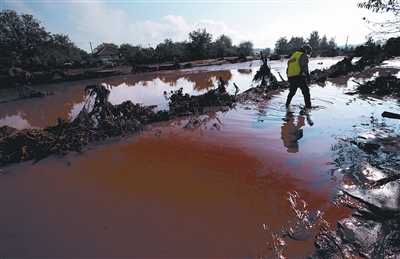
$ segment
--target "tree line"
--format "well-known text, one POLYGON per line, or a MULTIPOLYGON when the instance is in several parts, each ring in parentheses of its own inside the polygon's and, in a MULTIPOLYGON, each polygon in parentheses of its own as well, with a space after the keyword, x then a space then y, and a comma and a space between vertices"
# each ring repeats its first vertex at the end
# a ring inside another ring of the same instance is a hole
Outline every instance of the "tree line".
MULTIPOLYGON (((93 53, 89 53, 79 48, 71 41, 67 35, 59 34, 52 34, 46 31, 32 15, 26 14, 18 15, 14 10, 2 10, 0 14, 0 41, 1 47, 0 64, 1 68, 21 67, 30 71, 46 70, 62 67, 66 64, 71 64, 76 67, 94 64, 93 53)), ((204 59, 232 57, 253 55, 253 44, 250 40, 242 42, 237 46, 233 45, 230 37, 222 34, 214 40, 212 35, 204 29, 198 29, 189 33, 187 41, 175 42, 170 39, 166 39, 155 48, 129 44, 125 43, 118 46, 112 43, 103 43, 96 47, 95 51, 101 50, 105 46, 111 46, 118 49, 120 54, 124 57, 127 64, 143 64, 169 62, 176 60, 181 62, 204 59)), ((317 31, 313 31, 307 39, 300 37, 293 37, 289 40, 285 37, 279 38, 275 44, 274 55, 289 55, 297 50, 305 43, 309 43, 313 48, 313 55, 328 56, 335 56, 341 54, 334 38, 328 39, 325 34, 321 37, 317 31)), ((398 15, 399 5, 398 0, 369 0, 366 2, 358 4, 358 8, 365 8, 377 12, 391 12, 395 14, 395 21, 390 21, 390 25, 395 24, 398 34, 398 15)), ((265 48, 262 52, 266 55, 271 54, 271 49, 265 48)), ((381 23, 380 28, 386 28, 381 23)))
POLYGON ((134 46, 126 43, 119 46, 112 43, 105 43, 101 44, 94 49, 94 53, 89 53, 79 48, 71 41, 67 35, 59 34, 52 34, 46 31, 32 15, 26 14, 18 14, 12 10, 4 10, 0 12, 0 42, 2 50, 0 57, 0 64, 1 68, 21 67, 30 71, 46 70, 63 67, 67 64, 75 67, 86 66, 94 62, 93 57, 96 51, 100 50, 106 46, 117 48, 128 64, 144 64, 164 62, 172 62, 175 58, 181 62, 195 60, 213 58, 222 58, 236 56, 241 54, 247 56, 253 54, 253 43, 250 41, 245 41, 236 46, 232 44, 231 38, 225 35, 221 35, 214 42, 212 35, 204 29, 200 29, 190 32, 188 41, 178 42, 173 42, 172 39, 166 39, 155 48, 138 45, 134 46))
POLYGON ((137 47, 130 44, 121 44, 119 47, 119 51, 129 64, 144 64, 155 63, 172 62, 175 60, 182 62, 197 60, 210 59, 218 58, 223 59, 226 57, 233 57, 241 55, 246 56, 253 55, 253 43, 250 41, 245 41, 236 46, 232 44, 232 39, 228 36, 221 34, 214 42, 212 35, 204 29, 198 29, 189 33, 189 41, 173 42, 172 39, 166 39, 154 48, 151 47, 145 48, 139 45, 137 47))
POLYGON ((328 40, 325 34, 322 38, 317 31, 313 31, 310 35, 306 40, 302 37, 291 37, 290 41, 286 37, 282 37, 276 41, 275 46, 275 50, 276 54, 281 55, 289 55, 293 53, 299 49, 303 44, 307 43, 311 45, 313 49, 313 56, 324 56, 329 57, 336 56, 340 54, 340 50, 338 47, 334 37, 328 40))

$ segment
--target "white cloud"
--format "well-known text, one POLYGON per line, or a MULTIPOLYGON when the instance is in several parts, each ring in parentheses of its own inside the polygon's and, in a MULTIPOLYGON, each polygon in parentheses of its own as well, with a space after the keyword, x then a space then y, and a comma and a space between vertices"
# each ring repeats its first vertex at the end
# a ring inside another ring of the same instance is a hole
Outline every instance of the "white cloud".
POLYGON ((156 22, 148 20, 144 21, 129 21, 127 14, 124 10, 110 8, 105 4, 101 2, 80 2, 79 4, 71 3, 70 7, 74 12, 68 17, 75 26, 75 31, 69 34, 72 41, 76 42, 78 46, 88 51, 88 42, 92 42, 93 48, 104 42, 110 43, 114 43, 118 45, 125 43, 136 45, 148 46, 149 43, 153 48, 158 44, 163 42, 165 38, 170 38, 174 41, 181 41, 186 40, 190 27, 182 16, 176 16, 170 15, 162 17, 160 22, 156 22), (82 42, 81 47, 78 42, 82 42))
POLYGON ((166 39, 171 39, 174 41, 181 41, 186 40, 190 27, 184 19, 180 16, 175 16, 169 15, 161 18, 162 23, 153 22, 148 20, 143 22, 141 21, 136 22, 129 25, 132 37, 130 38, 138 44, 144 45, 151 44, 153 48, 158 44, 163 42, 165 38, 166 39))
POLYGON ((71 31, 65 33, 70 36, 71 41, 75 42, 77 46, 89 52, 90 48, 89 42, 91 42, 93 48, 104 42, 120 45, 124 43, 146 47, 150 46, 154 48, 166 39, 170 39, 175 42, 179 42, 189 40, 189 33, 195 30, 205 28, 213 37, 213 41, 223 34, 229 36, 232 40, 233 45, 237 45, 244 41, 252 41, 256 47, 264 41, 264 39, 251 38, 250 35, 245 35, 233 30, 229 29, 223 21, 203 20, 190 24, 181 16, 167 15, 160 18, 159 21, 153 20, 131 20, 132 17, 128 15, 126 10, 111 8, 104 2, 70 2, 69 5, 70 12, 69 19, 71 23, 71 31))
POLYGON ((226 25, 223 21, 219 21, 217 22, 210 20, 202 20, 200 21, 195 23, 194 25, 194 29, 203 29, 203 28, 213 36, 213 40, 216 40, 219 36, 223 34, 230 37, 231 38, 234 45, 238 45, 240 42, 250 40, 244 36, 240 34, 236 31, 228 29, 226 25))
POLYGON ((69 8, 74 11, 68 17, 73 24, 74 30, 69 33, 70 39, 80 47, 78 42, 85 42, 83 48, 87 50, 88 42, 92 42, 95 47, 103 42, 120 44, 121 36, 126 33, 128 21, 126 17, 126 13, 122 10, 118 9, 109 9, 104 3, 98 2, 81 2, 77 3, 71 2, 69 4, 69 8))
POLYGON ((160 18, 159 22, 152 20, 143 20, 135 21, 131 20, 125 10, 111 8, 105 2, 69 2, 69 8, 72 12, 69 16, 70 21, 73 25, 73 31, 67 33, 72 41, 79 47, 90 52, 89 42, 91 42, 93 48, 104 42, 120 45, 124 43, 128 43, 134 45, 138 45, 155 47, 166 39, 171 39, 175 42, 180 42, 189 39, 188 35, 191 31, 204 28, 213 35, 214 40, 218 37, 223 34, 231 37, 233 44, 237 45, 241 42, 247 40, 252 40, 240 34, 236 31, 229 29, 224 22, 220 21, 206 20, 201 20, 191 25, 181 16, 167 15, 160 18))
POLYGON ((187 22, 186 22, 182 16, 178 16, 168 15, 160 19, 166 23, 166 25, 165 25, 169 31, 175 31, 179 33, 180 33, 183 31, 187 32, 190 28, 190 27, 187 22))

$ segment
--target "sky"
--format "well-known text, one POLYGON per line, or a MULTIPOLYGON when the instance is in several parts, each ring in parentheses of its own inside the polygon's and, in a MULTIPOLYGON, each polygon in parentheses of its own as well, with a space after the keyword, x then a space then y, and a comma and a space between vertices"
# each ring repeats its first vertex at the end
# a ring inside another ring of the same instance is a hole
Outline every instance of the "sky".
POLYGON ((214 40, 223 34, 231 38, 233 44, 238 46, 241 42, 251 41, 254 48, 274 48, 276 41, 281 38, 302 37, 306 40, 313 31, 317 31, 321 37, 325 35, 328 39, 335 38, 335 42, 340 46, 347 44, 361 44, 366 42, 366 36, 371 32, 362 17, 375 21, 382 21, 392 18, 386 14, 376 14, 371 11, 358 8, 356 4, 364 0, 338 0, 334 1, 324 0, 315 1, 309 0, 274 1, 266 0, 159 0, 1 0, 1 11, 8 9, 13 10, 20 14, 31 14, 49 33, 68 35, 70 39, 78 47, 88 52, 103 43, 112 43, 119 45, 126 43, 136 46, 151 47, 155 48, 166 39, 170 39, 174 42, 188 41, 190 32, 200 29, 204 29, 212 35, 214 40))

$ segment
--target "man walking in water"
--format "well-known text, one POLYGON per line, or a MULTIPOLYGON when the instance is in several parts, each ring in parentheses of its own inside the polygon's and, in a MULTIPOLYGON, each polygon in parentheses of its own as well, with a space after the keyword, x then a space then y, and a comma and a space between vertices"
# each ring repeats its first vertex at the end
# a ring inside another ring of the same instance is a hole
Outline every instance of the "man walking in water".
POLYGON ((308 65, 309 60, 307 55, 310 55, 312 51, 312 47, 308 44, 305 44, 300 47, 299 51, 295 52, 288 61, 287 74, 288 79, 290 86, 290 90, 287 97, 286 106, 288 109, 292 99, 296 93, 297 89, 300 88, 304 97, 305 105, 306 109, 311 109, 310 90, 308 84, 310 81, 310 76, 309 72, 308 65))

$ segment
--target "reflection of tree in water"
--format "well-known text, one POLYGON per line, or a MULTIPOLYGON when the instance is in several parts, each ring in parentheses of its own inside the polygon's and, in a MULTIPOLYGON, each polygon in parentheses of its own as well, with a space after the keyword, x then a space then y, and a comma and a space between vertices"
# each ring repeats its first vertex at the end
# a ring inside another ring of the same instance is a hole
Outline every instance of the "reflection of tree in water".
POLYGON ((181 78, 183 77, 180 75, 173 75, 171 76, 159 77, 160 81, 161 81, 166 84, 167 84, 172 87, 176 86, 177 85, 177 81, 181 78))
POLYGON ((128 76, 125 78, 123 80, 119 85, 124 84, 128 86, 135 86, 139 84, 140 84, 146 87, 147 86, 149 82, 153 82, 155 79, 159 78, 159 74, 149 73, 144 73, 142 74, 136 74, 128 76))
POLYGON ((222 70, 220 71, 212 71, 197 73, 193 73, 184 75, 180 75, 168 76, 160 78, 161 81, 172 86, 176 86, 179 79, 184 79, 189 82, 193 84, 193 89, 197 91, 207 91, 216 86, 218 81, 221 76, 224 81, 228 82, 232 77, 230 70, 222 70))
POLYGON ((74 105, 84 101, 84 90, 75 88, 71 92, 71 88, 69 89, 65 89, 65 92, 57 92, 56 94, 42 98, 27 99, 25 100, 1 104, 2 113, 1 114, 1 119, 3 119, 7 116, 20 115, 22 119, 26 120, 30 126, 34 127, 43 128, 47 126, 57 124, 57 118, 68 118, 74 105))

